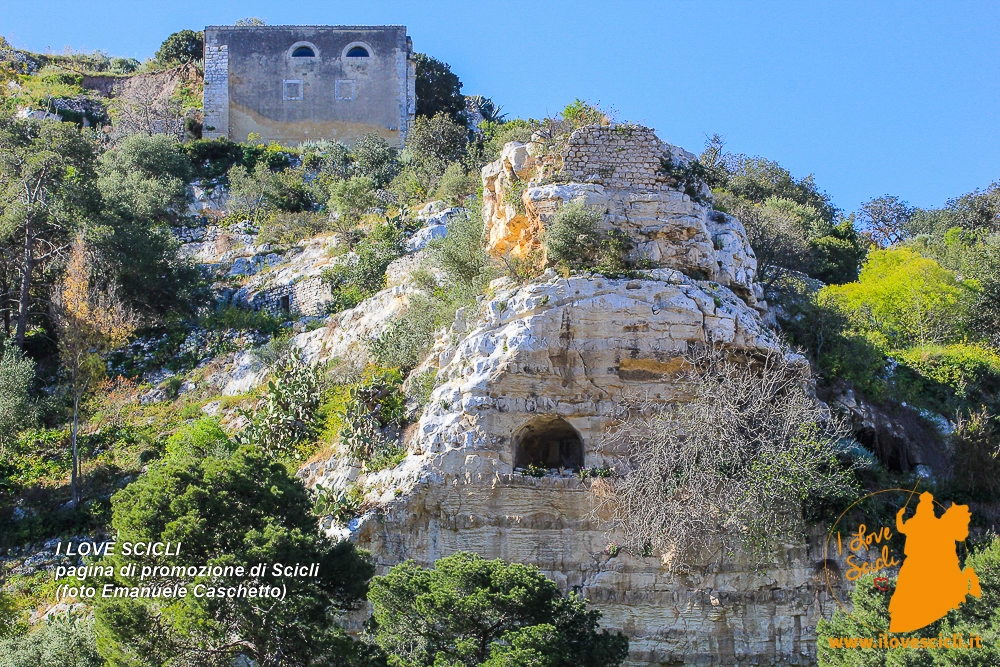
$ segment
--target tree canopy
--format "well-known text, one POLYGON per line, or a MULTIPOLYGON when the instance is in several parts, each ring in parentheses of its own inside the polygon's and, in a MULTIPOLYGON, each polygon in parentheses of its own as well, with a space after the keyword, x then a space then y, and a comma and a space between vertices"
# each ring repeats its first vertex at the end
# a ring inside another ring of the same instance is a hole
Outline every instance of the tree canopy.
POLYGON ((393 568, 387 575, 373 579, 369 596, 376 625, 375 642, 389 655, 388 662, 395 667, 475 666, 504 667, 527 664, 539 667, 610 667, 620 665, 628 653, 628 641, 623 634, 598 631, 599 611, 587 610, 585 601, 574 594, 564 597, 555 584, 534 567, 497 560, 488 561, 471 553, 461 552, 437 561, 433 569, 422 569, 410 560, 393 568))
POLYGON ((415 90, 417 98, 416 115, 432 117, 443 111, 456 121, 465 124, 465 99, 461 92, 462 84, 458 76, 454 74, 448 64, 431 56, 419 53, 414 55, 416 70, 415 90))
MULTIPOLYGON (((319 575, 313 580, 289 578, 278 581, 271 571, 242 581, 246 586, 287 585, 289 591, 279 605, 262 598, 105 599, 97 609, 98 646, 112 667, 171 664, 174 656, 183 655, 202 665, 228 665, 240 654, 262 665, 305 665, 350 649, 350 644, 331 624, 329 613, 354 607, 362 600, 373 568, 349 541, 334 543, 318 534, 311 500, 305 486, 255 446, 242 446, 227 456, 193 457, 183 449, 150 467, 148 472, 114 496, 112 526, 121 541, 183 542, 183 555, 151 557, 146 562, 153 565, 240 564, 248 567, 256 563, 319 563, 319 575)), ((192 576, 187 584, 232 585, 230 579, 192 576)), ((117 578, 119 585, 138 585, 135 579, 117 578)), ((142 586, 177 581, 145 579, 142 586)), ((117 555, 109 559, 117 567, 122 557, 117 555)))

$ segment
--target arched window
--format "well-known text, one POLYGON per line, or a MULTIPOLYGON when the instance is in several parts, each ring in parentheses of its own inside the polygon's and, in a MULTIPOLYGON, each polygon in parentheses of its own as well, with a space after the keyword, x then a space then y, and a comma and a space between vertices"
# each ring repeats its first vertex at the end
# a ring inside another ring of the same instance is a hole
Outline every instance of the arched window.
POLYGON ((581 469, 584 463, 583 444, 579 434, 569 423, 558 417, 549 416, 536 418, 524 426, 514 438, 514 468, 526 468, 531 465, 549 469, 581 469))
POLYGON ((347 51, 346 57, 353 58, 366 58, 370 56, 369 51, 365 47, 361 46, 354 46, 347 51))
POLYGON ((315 58, 315 51, 311 47, 307 46, 298 46, 293 50, 292 54, 291 54, 293 58, 315 58))

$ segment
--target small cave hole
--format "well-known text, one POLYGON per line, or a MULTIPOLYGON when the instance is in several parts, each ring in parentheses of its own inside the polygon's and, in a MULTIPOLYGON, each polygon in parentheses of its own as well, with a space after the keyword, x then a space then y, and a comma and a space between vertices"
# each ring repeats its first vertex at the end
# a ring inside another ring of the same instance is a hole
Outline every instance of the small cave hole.
POLYGON ((579 433, 567 422, 560 418, 539 418, 524 426, 515 438, 515 448, 514 467, 524 469, 530 465, 547 469, 565 469, 578 470, 583 467, 583 444, 579 433))

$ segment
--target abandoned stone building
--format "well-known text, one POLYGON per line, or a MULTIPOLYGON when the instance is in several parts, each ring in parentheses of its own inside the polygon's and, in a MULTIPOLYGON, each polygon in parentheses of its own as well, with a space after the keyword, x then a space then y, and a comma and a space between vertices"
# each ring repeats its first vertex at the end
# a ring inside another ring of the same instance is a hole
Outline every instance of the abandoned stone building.
POLYGON ((336 140, 349 144, 364 134, 375 132, 394 145, 401 145, 415 114, 415 71, 412 42, 403 26, 209 26, 205 30, 204 137, 244 141, 254 132, 263 140, 293 145, 309 140, 336 140))

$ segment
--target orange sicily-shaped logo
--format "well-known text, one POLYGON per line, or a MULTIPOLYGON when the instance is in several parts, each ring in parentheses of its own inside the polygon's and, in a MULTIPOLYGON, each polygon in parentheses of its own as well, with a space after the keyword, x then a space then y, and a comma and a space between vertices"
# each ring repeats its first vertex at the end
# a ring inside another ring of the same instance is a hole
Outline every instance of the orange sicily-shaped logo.
POLYGON ((961 570, 956 549, 956 542, 968 538, 968 527, 971 516, 967 506, 953 504, 939 518, 935 514, 933 495, 925 491, 920 497, 915 513, 909 520, 904 520, 905 507, 899 510, 896 517, 897 530, 906 536, 904 551, 905 558, 898 575, 896 588, 889 605, 890 621, 889 632, 908 632, 922 628, 939 619, 966 600, 966 595, 981 596, 979 579, 970 566, 961 570))

